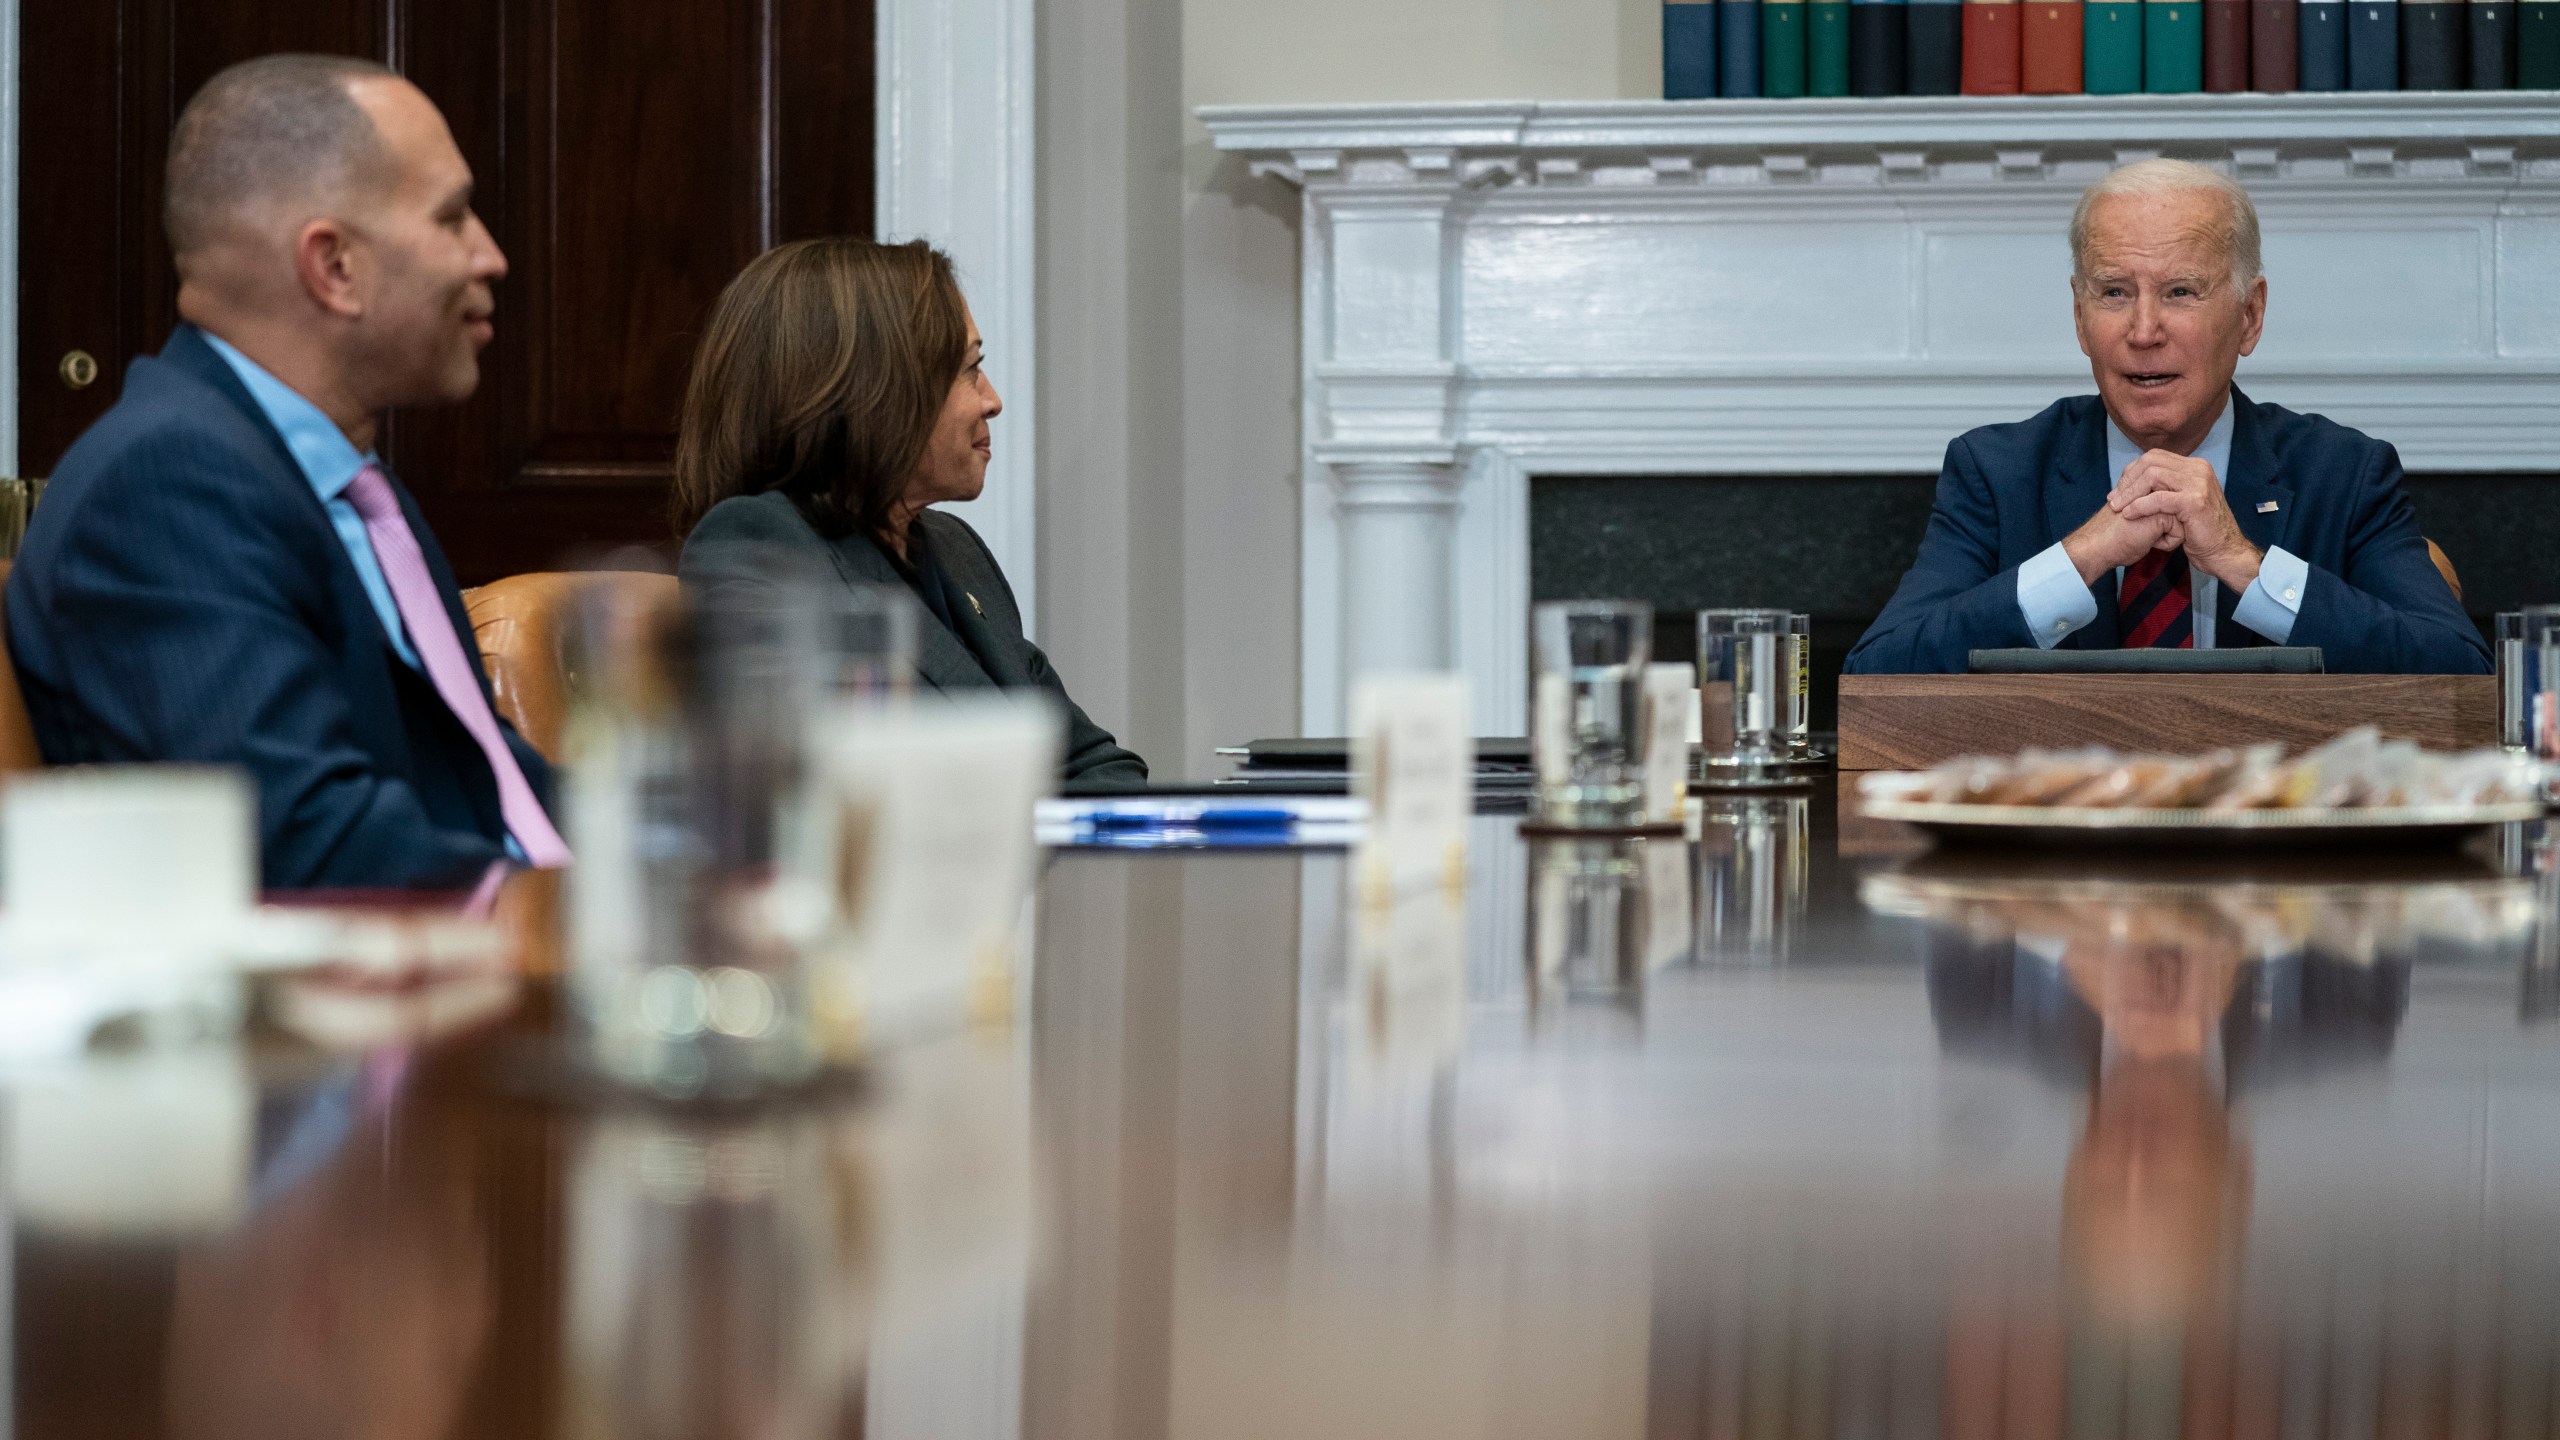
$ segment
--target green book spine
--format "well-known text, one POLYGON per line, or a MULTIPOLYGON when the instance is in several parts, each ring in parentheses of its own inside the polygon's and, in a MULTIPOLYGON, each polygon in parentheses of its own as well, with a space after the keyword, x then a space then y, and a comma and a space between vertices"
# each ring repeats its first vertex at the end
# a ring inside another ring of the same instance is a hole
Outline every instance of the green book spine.
POLYGON ((2524 0, 2518 6, 2518 31, 2516 51, 2517 87, 2521 89, 2550 90, 2560 88, 2560 0, 2524 0))
POLYGON ((2090 0, 2084 7, 2084 89, 2089 94, 2129 94, 2142 90, 2143 64, 2143 24, 2141 0, 2090 0))
POLYGON ((1762 52, 1761 94, 1770 98, 1800 98, 1807 93, 1807 4, 1802 0, 1762 0, 1760 20, 1762 52))
POLYGON ((1849 92, 1850 21, 1848 0, 1807 0, 1807 94, 1818 97, 1846 96, 1849 92))
POLYGON ((2202 88, 2203 62, 2203 12, 2201 0, 2143 0, 2142 88, 2149 93, 2199 93, 2202 88))

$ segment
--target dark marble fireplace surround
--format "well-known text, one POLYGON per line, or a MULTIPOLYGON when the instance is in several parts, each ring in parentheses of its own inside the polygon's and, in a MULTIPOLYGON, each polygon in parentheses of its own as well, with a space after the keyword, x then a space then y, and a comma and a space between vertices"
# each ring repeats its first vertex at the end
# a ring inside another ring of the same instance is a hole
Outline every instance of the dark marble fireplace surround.
MULTIPOLYGON (((1836 678, 1847 652, 1883 605, 1914 554, 1930 508, 1934 475, 1848 476, 1536 477, 1531 485, 1531 587, 1534 600, 1621 596, 1649 602, 1657 611, 1655 654, 1666 659, 1694 656, 1694 611, 1723 606, 1777 606, 1814 616, 1814 727, 1834 727, 1836 678)), ((2491 614, 2530 603, 2560 602, 2560 473, 2412 474, 2407 485, 2422 528, 2446 551, 2463 580, 2465 606, 2486 632, 2491 614)))

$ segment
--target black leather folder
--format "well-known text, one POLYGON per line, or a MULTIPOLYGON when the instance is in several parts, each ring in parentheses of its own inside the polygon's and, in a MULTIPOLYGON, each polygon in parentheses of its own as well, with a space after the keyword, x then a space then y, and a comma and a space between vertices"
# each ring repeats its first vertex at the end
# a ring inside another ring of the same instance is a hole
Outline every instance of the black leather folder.
POLYGON ((1976 674, 2325 674, 2323 651, 2317 647, 2248 647, 2244 648, 2195 650, 2158 648, 2107 650, 1976 649, 1968 651, 1968 672, 1976 674))

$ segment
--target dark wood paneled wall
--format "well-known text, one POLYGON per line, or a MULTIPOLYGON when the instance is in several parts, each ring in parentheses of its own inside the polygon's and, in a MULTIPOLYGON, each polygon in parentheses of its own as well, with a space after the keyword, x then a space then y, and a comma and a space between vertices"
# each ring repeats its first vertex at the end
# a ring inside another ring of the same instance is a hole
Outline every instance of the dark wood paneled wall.
POLYGON ((386 456, 418 495, 466 584, 551 565, 578 548, 667 540, 663 490, 694 337, 714 296, 748 259, 781 239, 871 230, 873 183, 873 17, 866 0, 123 0, 27 5, 21 195, 21 471, 41 475, 113 399, 126 362, 160 345, 174 322, 174 280, 159 219, 167 134, 186 98, 223 65, 280 49, 370 55, 409 75, 442 107, 479 184, 479 209, 511 261, 479 392, 466 406, 394 416, 386 456), (57 369, 73 349, 94 354, 104 373, 86 390, 68 388, 57 369))

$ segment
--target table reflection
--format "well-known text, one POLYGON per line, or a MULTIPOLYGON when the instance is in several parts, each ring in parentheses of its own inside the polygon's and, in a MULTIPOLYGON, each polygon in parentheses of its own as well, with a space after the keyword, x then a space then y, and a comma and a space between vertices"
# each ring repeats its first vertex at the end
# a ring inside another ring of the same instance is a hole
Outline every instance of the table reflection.
POLYGON ((1699 884, 1698 958, 1704 963, 1765 964, 1789 958, 1802 928, 1808 896, 1810 802, 1804 795, 1710 795, 1699 798, 1701 813, 1697 841, 1699 884))
MULTIPOLYGON (((2205 1437, 2549 1434, 2560 1409, 2560 868, 2533 832, 2475 854, 2149 860, 1909 851, 1842 857, 1824 796, 1716 798, 1690 839, 1522 839, 1512 816, 1477 817, 1460 871, 1362 893, 1341 853, 1072 854, 1049 864, 1019 1021, 884 1051, 849 1085, 730 1109, 648 1104, 544 1083, 545 996, 497 1030, 371 1045, 374 1024, 307 1026, 290 1045, 113 1058, 10 1094, 17 1435, 932 1436, 939 1440, 1153 1440, 1157 1437, 2205 1437)), ((472 1001, 398 1006, 394 1021, 478 1012, 472 1001)))

